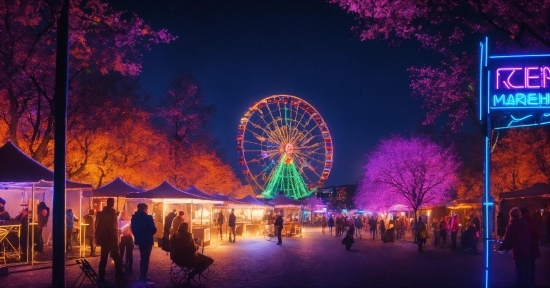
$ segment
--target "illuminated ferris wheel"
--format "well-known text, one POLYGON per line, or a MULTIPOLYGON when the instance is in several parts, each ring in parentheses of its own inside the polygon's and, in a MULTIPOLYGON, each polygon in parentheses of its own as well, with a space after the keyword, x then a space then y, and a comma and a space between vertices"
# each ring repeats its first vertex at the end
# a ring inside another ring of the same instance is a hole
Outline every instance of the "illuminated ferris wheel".
POLYGON ((261 190, 265 198, 272 198, 281 192, 288 196, 296 199, 306 197, 324 184, 330 173, 333 161, 333 143, 327 125, 315 108, 301 98, 290 95, 272 95, 258 101, 249 108, 241 119, 236 140, 237 144, 238 158, 242 171, 250 182, 261 190))

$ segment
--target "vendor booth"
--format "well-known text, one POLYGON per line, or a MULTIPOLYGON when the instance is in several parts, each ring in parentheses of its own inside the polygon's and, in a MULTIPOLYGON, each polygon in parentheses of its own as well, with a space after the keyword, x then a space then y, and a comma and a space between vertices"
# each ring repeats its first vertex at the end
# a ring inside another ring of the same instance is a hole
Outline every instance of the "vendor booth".
MULTIPOLYGON (((51 238, 52 225, 64 225, 64 223, 55 224, 48 218, 53 212, 53 171, 43 166, 17 148, 12 142, 8 141, 4 146, 0 147, 0 196, 5 202, 5 210, 9 215, 9 219, 17 218, 19 220, 8 220, 7 214, 2 214, 4 219, 0 225, 0 241, 6 249, 0 252, 0 266, 11 263, 30 262, 33 266, 37 261, 34 256, 36 251, 41 253, 40 262, 52 260, 51 249, 47 249, 51 238)), ((76 244, 77 249, 71 249, 70 254, 67 250, 67 257, 78 257, 84 253, 83 247, 78 244, 84 230, 79 228, 79 221, 83 216, 82 211, 89 206, 89 199, 92 186, 66 180, 66 208, 72 210, 75 218, 75 226, 69 232, 70 241, 76 244)))
POLYGON ((275 213, 279 213, 284 219, 283 230, 283 235, 287 237, 296 236, 302 236, 303 228, 302 224, 304 220, 302 216, 303 214, 304 202, 289 198, 281 193, 275 197, 268 202, 274 206, 275 213))
POLYGON ((126 205, 125 210, 128 215, 132 215, 137 209, 137 204, 142 203, 148 204, 150 208, 149 211, 153 216, 157 230, 155 238, 160 239, 163 237, 164 223, 165 216, 175 210, 185 212, 184 221, 190 224, 190 228, 193 234, 203 240, 205 246, 210 245, 211 236, 210 229, 211 220, 206 221, 206 218, 210 219, 211 215, 211 205, 224 203, 222 201, 207 199, 178 189, 166 181, 161 184, 150 190, 139 193, 130 193, 126 195, 126 205))
POLYGON ((236 217, 236 234, 244 236, 256 236, 261 235, 264 229, 263 222, 267 220, 268 211, 272 211, 272 206, 250 195, 248 195, 240 199, 235 199, 240 203, 228 203, 228 210, 234 209, 234 213, 236 217))

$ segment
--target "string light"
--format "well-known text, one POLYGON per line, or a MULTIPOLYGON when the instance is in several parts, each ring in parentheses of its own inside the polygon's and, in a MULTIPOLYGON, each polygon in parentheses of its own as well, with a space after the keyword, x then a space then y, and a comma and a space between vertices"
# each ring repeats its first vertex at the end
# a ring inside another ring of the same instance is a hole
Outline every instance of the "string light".
POLYGON ((302 177, 296 167, 292 158, 287 153, 283 153, 277 167, 272 172, 270 176, 270 180, 266 186, 266 188, 262 193, 264 197, 270 199, 276 197, 279 192, 281 191, 287 196, 291 198, 297 199, 306 197, 313 193, 315 189, 309 191, 302 177))

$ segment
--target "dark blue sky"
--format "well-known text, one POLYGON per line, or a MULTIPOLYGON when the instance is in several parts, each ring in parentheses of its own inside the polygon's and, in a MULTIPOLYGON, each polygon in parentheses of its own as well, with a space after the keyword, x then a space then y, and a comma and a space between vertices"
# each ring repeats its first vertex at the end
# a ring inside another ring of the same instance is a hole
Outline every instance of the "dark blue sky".
POLYGON ((252 103, 272 94, 291 94, 303 98, 318 110, 328 125, 334 142, 334 165, 326 185, 354 184, 361 178, 365 156, 381 139, 395 133, 415 131, 424 115, 419 103, 411 98, 407 68, 433 61, 429 54, 409 45, 390 47, 384 42, 361 42, 351 28, 355 23, 354 17, 335 5, 322 0, 242 1, 225 0, 221 1, 150 1, 140 0, 126 1, 109 1, 117 9, 135 12, 155 29, 166 28, 180 38, 170 44, 157 46, 144 54, 142 78, 143 87, 156 95, 162 95, 171 79, 179 70, 193 74, 201 84, 207 101, 216 105, 216 111, 212 123, 215 135, 232 166, 239 173, 235 148, 235 138, 240 118, 252 103))

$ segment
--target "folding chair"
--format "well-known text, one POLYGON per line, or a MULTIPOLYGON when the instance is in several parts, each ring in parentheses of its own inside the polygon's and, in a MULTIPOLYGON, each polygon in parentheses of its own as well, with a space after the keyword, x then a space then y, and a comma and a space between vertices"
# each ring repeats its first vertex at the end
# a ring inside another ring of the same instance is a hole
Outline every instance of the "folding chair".
POLYGON ((82 287, 83 283, 84 282, 86 278, 90 280, 91 283, 95 286, 99 284, 99 278, 97 274, 93 268, 90 264, 86 259, 79 259, 81 260, 76 260, 76 263, 80 265, 79 266, 82 271, 80 275, 78 277, 73 286, 74 287, 82 287))

